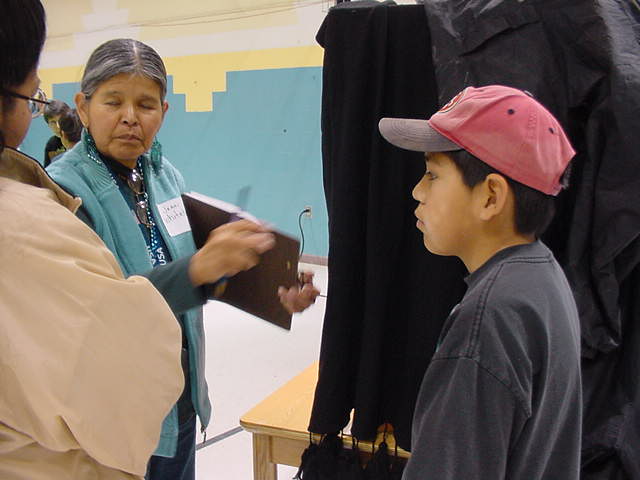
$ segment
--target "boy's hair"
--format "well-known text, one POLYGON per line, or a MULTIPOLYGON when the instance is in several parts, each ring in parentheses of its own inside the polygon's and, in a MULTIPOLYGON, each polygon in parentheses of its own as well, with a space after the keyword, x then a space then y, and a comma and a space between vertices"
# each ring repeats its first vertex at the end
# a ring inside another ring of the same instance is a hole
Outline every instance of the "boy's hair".
POLYGON ((58 100, 52 99, 49 104, 44 107, 43 117, 47 125, 53 117, 60 116, 71 109, 65 102, 58 100))
POLYGON ((77 113, 76 109, 71 109, 62 113, 58 122, 61 131, 70 142, 76 143, 80 141, 83 126, 77 113))
POLYGON ((512 179, 482 161, 465 150, 442 152, 449 157, 460 171, 464 184, 471 189, 483 181, 490 174, 495 173, 504 177, 513 192, 515 201, 514 212, 514 223, 516 231, 523 235, 532 235, 538 238, 542 235, 553 219, 555 212, 555 196, 547 195, 512 179))

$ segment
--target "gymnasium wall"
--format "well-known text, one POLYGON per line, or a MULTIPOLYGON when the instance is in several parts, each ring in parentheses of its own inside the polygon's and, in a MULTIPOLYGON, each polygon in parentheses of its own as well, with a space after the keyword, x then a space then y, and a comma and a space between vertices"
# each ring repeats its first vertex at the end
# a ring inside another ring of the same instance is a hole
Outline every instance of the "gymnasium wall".
MULTIPOLYGON (((330 5, 326 0, 217 0, 213 2, 186 0, 171 2, 151 0, 43 0, 48 16, 48 36, 39 69, 42 86, 48 96, 73 104, 73 96, 78 90, 84 64, 95 47, 111 38, 135 38, 154 47, 165 60, 169 76, 168 100, 170 107, 158 137, 166 156, 183 173, 189 189, 235 203, 239 190, 251 186, 247 210, 283 230, 299 237, 299 213, 307 206, 312 206, 312 217, 300 219, 304 229, 306 254, 326 256, 328 252, 327 217, 322 181, 320 114, 322 67, 322 50, 315 42, 315 35, 330 5)), ((40 117, 34 121, 21 149, 42 162, 45 143, 52 133, 40 117)))

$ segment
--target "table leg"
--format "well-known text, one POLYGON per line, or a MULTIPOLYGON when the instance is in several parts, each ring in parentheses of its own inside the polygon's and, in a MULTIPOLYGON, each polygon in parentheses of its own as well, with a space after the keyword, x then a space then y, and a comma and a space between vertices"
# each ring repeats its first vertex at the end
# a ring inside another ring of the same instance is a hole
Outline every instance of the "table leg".
POLYGON ((261 434, 257 434, 253 433, 253 458, 254 480, 277 480, 277 465, 271 462, 270 449, 270 441, 269 436, 261 434))

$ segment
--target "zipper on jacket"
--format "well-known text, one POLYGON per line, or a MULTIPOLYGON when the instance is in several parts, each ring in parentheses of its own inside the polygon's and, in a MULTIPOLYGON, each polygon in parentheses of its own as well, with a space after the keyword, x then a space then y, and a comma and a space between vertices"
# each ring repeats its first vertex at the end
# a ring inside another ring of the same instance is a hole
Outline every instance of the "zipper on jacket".
POLYGON ((207 427, 203 425, 201 425, 201 434, 203 435, 203 439, 202 443, 203 445, 206 444, 207 438, 207 427))

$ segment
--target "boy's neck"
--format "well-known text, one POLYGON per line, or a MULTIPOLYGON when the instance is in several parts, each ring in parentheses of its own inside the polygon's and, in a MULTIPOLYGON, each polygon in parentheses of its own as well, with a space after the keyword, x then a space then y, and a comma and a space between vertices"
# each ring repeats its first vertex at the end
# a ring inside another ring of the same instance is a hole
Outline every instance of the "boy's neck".
POLYGON ((474 242, 469 251, 459 256, 471 274, 479 268, 491 258, 500 251, 513 246, 533 243, 536 240, 534 236, 515 234, 497 237, 485 236, 479 241, 474 242))

